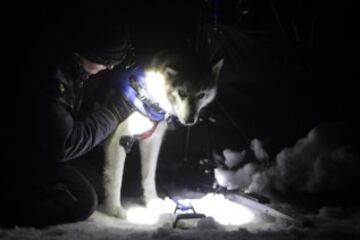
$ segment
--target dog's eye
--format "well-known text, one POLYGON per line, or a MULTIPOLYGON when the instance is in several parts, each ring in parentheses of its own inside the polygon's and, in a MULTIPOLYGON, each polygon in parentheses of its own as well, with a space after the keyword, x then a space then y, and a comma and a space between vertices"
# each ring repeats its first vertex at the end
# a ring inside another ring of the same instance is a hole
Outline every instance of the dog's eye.
POLYGON ((187 93, 183 90, 179 89, 178 92, 179 95, 181 99, 185 99, 183 98, 187 97, 187 93))
POLYGON ((205 95, 205 93, 199 93, 197 96, 198 99, 200 99, 204 97, 205 95))

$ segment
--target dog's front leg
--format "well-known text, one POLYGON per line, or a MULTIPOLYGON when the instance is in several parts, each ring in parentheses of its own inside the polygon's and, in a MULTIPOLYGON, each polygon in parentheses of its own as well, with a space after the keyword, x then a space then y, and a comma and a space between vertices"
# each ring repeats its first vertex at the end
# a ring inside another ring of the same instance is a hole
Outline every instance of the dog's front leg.
POLYGON ((149 137, 143 140, 139 141, 139 144, 141 156, 141 162, 142 166, 141 170, 142 178, 142 186, 144 194, 144 199, 146 204, 148 204, 150 200, 154 199, 158 199, 156 188, 156 181, 155 183, 156 176, 156 172, 157 162, 162 141, 165 132, 167 128, 167 124, 164 120, 158 124, 158 125, 153 134, 149 137))
POLYGON ((123 134, 125 126, 122 123, 111 136, 106 140, 104 149, 105 153, 104 180, 104 184, 105 198, 103 203, 100 209, 107 214, 120 218, 126 218, 126 212, 121 205, 121 190, 123 174, 124 167, 126 155, 125 149, 119 144, 119 140, 123 134))

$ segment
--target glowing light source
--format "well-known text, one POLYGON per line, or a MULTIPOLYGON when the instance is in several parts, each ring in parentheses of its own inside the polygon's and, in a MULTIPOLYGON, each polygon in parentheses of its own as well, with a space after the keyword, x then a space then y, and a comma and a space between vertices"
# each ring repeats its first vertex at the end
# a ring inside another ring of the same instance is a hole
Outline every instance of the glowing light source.
POLYGON ((172 110, 171 105, 168 100, 166 92, 166 84, 165 77, 161 72, 152 70, 150 71, 146 71, 145 74, 145 83, 147 92, 153 100, 154 100, 159 104, 162 109, 169 113, 171 113, 172 110))
POLYGON ((249 222, 254 219, 254 215, 251 210, 242 205, 234 202, 227 199, 221 194, 208 194, 200 199, 191 200, 192 205, 193 205, 197 212, 205 214, 212 217, 219 223, 225 225, 241 225, 249 222))
POLYGON ((140 224, 148 224, 148 225, 157 223, 161 214, 171 213, 174 211, 176 204, 168 198, 167 198, 164 200, 159 199, 150 201, 150 202, 147 207, 138 207, 130 208, 127 212, 127 218, 129 222, 140 224))
MULTIPOLYGON (((250 222, 254 219, 254 215, 251 210, 239 204, 234 202, 227 199, 221 194, 208 194, 200 199, 185 199, 178 201, 185 205, 191 204, 195 209, 197 213, 202 213, 209 217, 213 217, 215 221, 221 224, 226 225, 240 225, 245 224, 250 222)), ((128 220, 133 223, 150 224, 154 224, 158 221, 161 214, 172 214, 176 206, 174 202, 167 198, 168 199, 155 201, 150 203, 147 208, 132 208, 127 211, 128 220)))

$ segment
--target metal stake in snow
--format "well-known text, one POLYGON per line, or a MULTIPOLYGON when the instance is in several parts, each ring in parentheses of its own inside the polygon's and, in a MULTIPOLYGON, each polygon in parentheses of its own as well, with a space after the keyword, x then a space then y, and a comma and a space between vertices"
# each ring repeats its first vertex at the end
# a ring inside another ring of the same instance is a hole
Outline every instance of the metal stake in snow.
POLYGON ((184 213, 182 213, 177 215, 175 220, 173 224, 173 228, 176 228, 177 224, 180 220, 187 219, 198 219, 205 218, 206 216, 205 214, 197 213, 196 213, 195 209, 192 205, 191 202, 189 205, 185 205, 181 203, 177 202, 176 203, 176 207, 174 211, 174 215, 179 210, 184 213), (190 213, 187 211, 191 211, 190 213))
POLYGON ((169 197, 176 205, 173 215, 174 213, 174 215, 179 211, 183 212, 179 214, 178 214, 173 224, 173 228, 176 228, 179 221, 185 219, 199 219, 204 218, 207 216, 205 214, 197 213, 195 210, 195 209, 191 203, 187 204, 180 203, 180 202, 173 198, 170 194, 165 188, 162 184, 159 184, 160 187, 167 197, 169 197))

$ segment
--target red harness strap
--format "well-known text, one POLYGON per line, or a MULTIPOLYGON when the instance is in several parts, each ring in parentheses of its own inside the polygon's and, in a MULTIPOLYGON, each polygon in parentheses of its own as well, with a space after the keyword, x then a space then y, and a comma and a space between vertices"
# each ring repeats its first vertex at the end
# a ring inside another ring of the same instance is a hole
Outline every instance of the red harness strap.
POLYGON ((141 134, 137 135, 137 137, 139 140, 143 140, 149 137, 153 134, 155 130, 158 125, 158 122, 153 122, 153 127, 149 130, 141 134))

